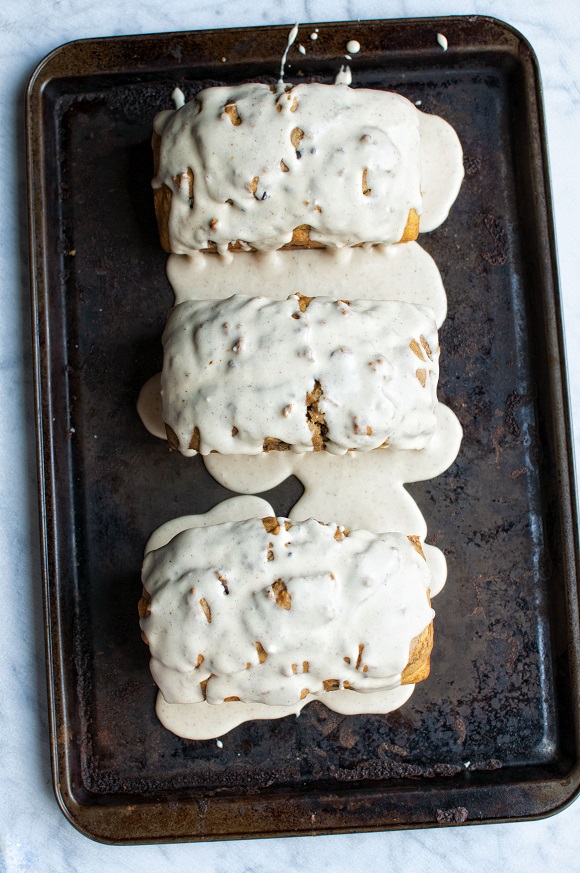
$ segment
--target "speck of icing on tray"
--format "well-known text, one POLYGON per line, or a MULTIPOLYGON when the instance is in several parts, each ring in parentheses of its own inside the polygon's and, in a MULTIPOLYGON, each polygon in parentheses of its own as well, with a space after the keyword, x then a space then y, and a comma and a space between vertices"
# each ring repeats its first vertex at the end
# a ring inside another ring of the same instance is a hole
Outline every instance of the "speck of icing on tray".
POLYGON ((318 33, 316 32, 314 32, 310 34, 310 38, 312 41, 316 41, 318 38, 318 33))
POLYGON ((218 748, 222 749, 223 747, 223 743, 220 739, 216 739, 216 744, 218 748))
POLYGON ((445 35, 441 34, 442 33, 437 33, 437 41, 438 43, 444 51, 447 51, 448 47, 448 41, 445 35))
POLYGON ((360 43, 356 40, 349 40, 346 45, 346 51, 351 54, 357 54, 361 48, 360 43))
POLYGON ((352 74, 349 65, 341 65, 340 69, 335 78, 335 84, 339 84, 350 85, 352 82, 352 74))
POLYGON ((344 55, 345 59, 349 60, 353 60, 352 59, 351 55, 347 54, 344 55))
POLYGON ((422 100, 419 100, 415 101, 415 106, 421 106, 422 104, 422 100))
POLYGON ((182 90, 177 86, 173 91, 171 95, 171 99, 173 100, 174 104, 176 110, 181 108, 185 103, 185 96, 182 90))
POLYGON ((303 55, 307 54, 306 53, 306 50, 304 46, 301 44, 299 44, 298 47, 298 51, 303 55))

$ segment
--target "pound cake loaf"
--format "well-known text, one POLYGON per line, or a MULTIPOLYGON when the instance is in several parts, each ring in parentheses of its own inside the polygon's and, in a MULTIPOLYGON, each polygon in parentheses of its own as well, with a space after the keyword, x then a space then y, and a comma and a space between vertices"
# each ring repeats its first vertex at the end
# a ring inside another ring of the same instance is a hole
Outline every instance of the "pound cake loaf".
POLYGON ((344 301, 326 297, 291 296, 286 300, 235 295, 223 301, 183 301, 172 310, 163 336, 164 360, 161 380, 162 412, 170 445, 186 455, 217 453, 226 454, 258 454, 264 451, 289 449, 299 453, 326 450, 336 454, 388 447, 402 450, 423 448, 430 441, 436 426, 436 394, 439 350, 436 324, 430 308, 394 301, 344 301))
POLYGON ((325 525, 312 519, 298 523, 284 518, 266 517, 184 530, 163 547, 146 554, 142 575, 144 590, 139 606, 142 634, 151 651, 151 672, 167 703, 221 703, 234 700, 289 706, 313 693, 366 693, 418 682, 427 677, 433 636, 433 613, 429 599, 430 573, 418 538, 398 533, 374 534, 363 530, 349 531, 334 524, 325 525))
POLYGON ((160 112, 154 120, 153 148, 155 160, 154 195, 161 242, 166 251, 184 255, 198 250, 213 251, 269 250, 289 247, 344 246, 393 243, 417 239, 422 201, 419 112, 408 99, 391 92, 314 83, 291 86, 250 83, 236 86, 208 88, 178 109, 160 112))

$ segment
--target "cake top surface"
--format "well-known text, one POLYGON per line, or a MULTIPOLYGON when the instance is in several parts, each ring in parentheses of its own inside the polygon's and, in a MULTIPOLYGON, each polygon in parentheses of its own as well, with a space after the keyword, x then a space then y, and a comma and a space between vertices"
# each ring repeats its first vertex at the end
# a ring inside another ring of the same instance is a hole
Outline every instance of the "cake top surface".
POLYGON ((260 250, 276 249, 290 242, 295 228, 308 224, 312 241, 337 247, 366 243, 394 243, 401 239, 411 209, 421 213, 421 161, 419 112, 409 100, 393 92, 311 83, 289 87, 252 83, 206 89, 179 109, 160 112, 155 118, 154 129, 161 137, 159 166, 153 187, 167 186, 172 193, 169 229, 172 250, 178 254, 208 248, 211 241, 222 251, 238 240, 260 250))
POLYGON ((312 452, 319 435, 326 449, 340 455, 349 450, 369 451, 386 444, 401 449, 421 448, 431 438, 435 425, 436 391, 438 372, 438 338, 433 313, 429 308, 395 301, 357 300, 347 302, 328 297, 305 298, 293 294, 286 300, 236 295, 221 301, 186 301, 173 308, 164 335, 164 362, 162 378, 163 418, 178 438, 180 450, 185 454, 217 452, 224 454, 260 454, 266 438, 280 440, 296 452, 312 452), (199 445, 190 449, 194 428, 199 430, 199 445))
POLYGON ((408 661, 411 641, 427 627, 434 614, 428 602, 430 572, 417 540, 398 533, 376 535, 365 530, 346 531, 335 524, 324 525, 312 519, 299 523, 273 517, 185 530, 161 548, 146 555, 143 567, 143 584, 151 596, 150 613, 142 622, 165 696, 175 702, 190 702, 178 699, 185 676, 197 686, 207 678, 207 700, 216 704, 231 696, 274 704, 288 704, 299 700, 305 688, 312 692, 343 687, 363 692, 397 685, 408 661))

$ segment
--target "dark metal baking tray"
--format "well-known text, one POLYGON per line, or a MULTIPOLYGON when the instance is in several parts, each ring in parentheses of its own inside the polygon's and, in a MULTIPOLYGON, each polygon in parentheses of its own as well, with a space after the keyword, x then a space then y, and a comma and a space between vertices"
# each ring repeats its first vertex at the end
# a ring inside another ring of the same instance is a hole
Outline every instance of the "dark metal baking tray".
MULTIPOLYGON (((464 145, 466 180, 448 222, 419 241, 436 258, 449 294, 449 316, 442 332, 441 398, 455 410, 466 432, 458 460, 442 477, 410 488, 428 518, 430 537, 448 555, 449 581, 436 603, 438 613, 432 673, 403 708, 387 716, 343 717, 314 702, 298 718, 248 723, 226 734, 221 750, 214 741, 190 742, 165 731, 154 715, 155 691, 137 622, 142 548, 151 531, 170 517, 207 510, 229 494, 207 474, 200 459, 184 460, 145 432, 134 409, 139 388, 161 365, 160 334, 172 299, 155 225, 151 191, 150 121, 178 83, 188 97, 209 85, 276 78, 288 26, 87 40, 62 46, 42 61, 32 77, 26 98, 39 470, 51 735, 55 792, 65 814, 84 834, 106 842, 145 842, 341 832, 522 819, 547 815, 569 803, 579 790, 577 532, 569 416, 540 81, 536 58, 524 37, 497 20, 469 17, 318 25, 321 34, 306 56, 290 55, 289 81, 332 81, 348 38, 358 38, 364 49, 352 63, 355 84, 397 90, 453 123, 464 145), (447 53, 435 41, 439 31, 450 41, 447 53)), ((301 490, 294 478, 267 494, 278 513, 288 512, 301 490)))

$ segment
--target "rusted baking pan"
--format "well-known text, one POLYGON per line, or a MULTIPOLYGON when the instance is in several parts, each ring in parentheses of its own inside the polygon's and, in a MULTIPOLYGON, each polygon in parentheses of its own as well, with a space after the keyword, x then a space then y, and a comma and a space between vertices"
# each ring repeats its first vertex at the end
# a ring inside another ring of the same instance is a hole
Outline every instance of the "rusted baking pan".
MULTIPOLYGON (((297 718, 243 724, 217 742, 182 740, 162 728, 154 713, 155 690, 137 620, 142 550, 150 532, 170 517, 206 511, 229 494, 208 475, 200 459, 184 460, 144 430, 136 413, 136 398, 143 382, 161 368, 160 336, 172 299, 153 214, 151 120, 179 84, 188 98, 205 86, 255 80, 275 82, 289 26, 90 40, 62 46, 40 63, 29 84, 27 109, 36 389, 47 650, 54 780, 58 802, 74 826, 95 839, 118 843, 213 839, 371 830, 522 819, 547 815, 569 803, 579 790, 577 534, 568 404, 538 61, 522 35, 496 20, 472 17, 319 25, 319 40, 287 70, 289 81, 333 81, 348 39, 359 39, 363 49, 353 62, 354 84, 396 90, 452 123, 464 146, 466 179, 447 223, 419 239, 441 268, 449 299, 449 315, 442 331, 441 397, 460 417, 466 435, 457 461, 443 476, 411 488, 429 523, 430 540, 445 549, 450 579, 436 603, 438 613, 432 673, 403 708, 387 716, 341 716, 314 702, 297 718), (448 52, 437 43, 437 32, 448 37, 448 52)), ((266 495, 278 513, 288 513, 302 487, 293 478, 266 495)))

